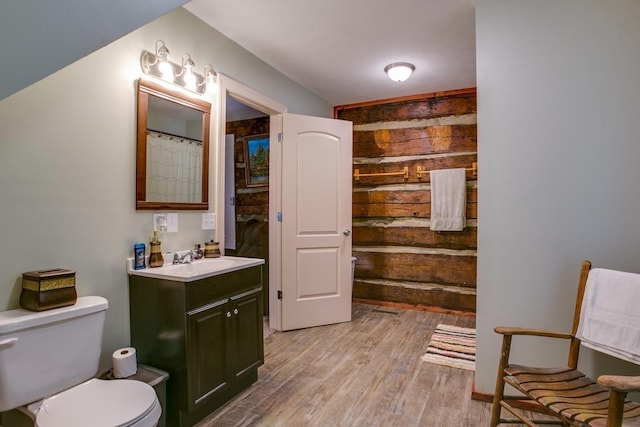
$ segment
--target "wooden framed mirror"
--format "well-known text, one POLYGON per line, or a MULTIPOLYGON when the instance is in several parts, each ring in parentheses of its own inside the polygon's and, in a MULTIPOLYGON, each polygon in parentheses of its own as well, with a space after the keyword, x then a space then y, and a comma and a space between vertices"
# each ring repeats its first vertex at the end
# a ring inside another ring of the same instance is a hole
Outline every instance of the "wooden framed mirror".
POLYGON ((136 188, 136 210, 208 210, 208 192, 211 103, 192 97, 150 81, 140 79, 138 83, 137 100, 136 188))

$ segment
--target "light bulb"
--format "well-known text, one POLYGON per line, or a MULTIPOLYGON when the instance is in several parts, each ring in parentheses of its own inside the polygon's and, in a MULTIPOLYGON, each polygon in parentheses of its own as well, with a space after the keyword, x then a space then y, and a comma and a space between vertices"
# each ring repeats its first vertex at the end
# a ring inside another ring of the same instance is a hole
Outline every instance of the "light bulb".
POLYGON ((190 90, 195 91, 196 89, 196 78, 192 71, 190 70, 186 70, 188 71, 185 71, 184 79, 185 87, 190 90))
POLYGON ((181 74, 183 75, 183 79, 184 85, 187 89, 195 91, 196 89, 196 77, 193 72, 193 70, 195 67, 194 61, 193 61, 188 53, 185 53, 182 58, 182 69, 181 74))
POLYGON ((159 62, 158 69, 163 79, 169 81, 173 81, 173 69, 171 65, 168 60, 170 53, 168 49, 162 40, 158 40, 156 43, 156 57, 159 62))
POLYGON ((168 61, 162 60, 161 60, 158 66, 158 68, 161 74, 163 79, 169 81, 173 81, 174 76, 173 73, 173 69, 171 65, 168 61))
POLYGON ((206 86, 206 92, 210 94, 215 95, 217 92, 216 73, 211 65, 207 64, 204 69, 204 80, 203 84, 207 85, 206 86))

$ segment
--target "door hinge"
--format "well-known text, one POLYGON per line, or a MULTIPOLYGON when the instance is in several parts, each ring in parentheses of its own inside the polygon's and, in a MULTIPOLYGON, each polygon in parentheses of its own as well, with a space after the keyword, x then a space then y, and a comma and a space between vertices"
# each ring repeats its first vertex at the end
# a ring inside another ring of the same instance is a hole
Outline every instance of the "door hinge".
POLYGON ((282 143, 283 137, 283 136, 282 132, 279 132, 278 135, 278 142, 281 143, 282 143))
POLYGON ((277 292, 277 299, 281 300, 283 299, 282 296, 282 292, 283 291, 279 290, 277 292))
POLYGON ((277 212, 277 220, 278 222, 282 222, 282 212, 277 212))

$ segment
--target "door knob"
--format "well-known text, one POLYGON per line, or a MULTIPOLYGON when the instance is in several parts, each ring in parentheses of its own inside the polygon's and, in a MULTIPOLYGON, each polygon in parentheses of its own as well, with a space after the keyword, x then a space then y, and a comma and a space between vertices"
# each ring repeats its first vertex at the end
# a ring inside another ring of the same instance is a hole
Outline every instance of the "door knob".
POLYGON ((233 312, 233 313, 237 315, 239 311, 238 310, 236 307, 233 312))
POLYGON ((351 234, 351 230, 345 228, 343 231, 343 233, 345 236, 349 236, 351 234))
POLYGON ((230 318, 232 314, 230 313, 232 312, 227 312, 226 315, 226 317, 230 318))

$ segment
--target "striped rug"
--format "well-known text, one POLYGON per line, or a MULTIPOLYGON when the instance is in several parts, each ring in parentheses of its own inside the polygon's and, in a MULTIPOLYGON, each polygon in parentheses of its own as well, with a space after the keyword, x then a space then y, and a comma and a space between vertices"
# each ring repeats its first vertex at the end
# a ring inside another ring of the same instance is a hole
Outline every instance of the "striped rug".
POLYGON ((476 331, 472 328, 466 328, 442 324, 438 324, 432 335, 426 352, 422 357, 422 361, 458 368, 475 371, 476 331))

